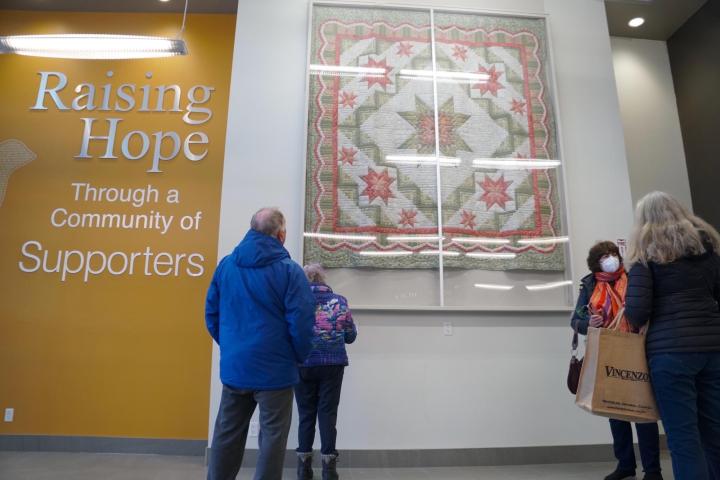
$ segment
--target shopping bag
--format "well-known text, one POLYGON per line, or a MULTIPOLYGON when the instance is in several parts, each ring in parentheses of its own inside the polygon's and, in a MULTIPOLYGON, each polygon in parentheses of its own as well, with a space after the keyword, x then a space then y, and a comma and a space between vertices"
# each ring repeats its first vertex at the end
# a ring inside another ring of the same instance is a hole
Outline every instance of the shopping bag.
POLYGON ((580 408, 596 415, 627 421, 640 423, 655 422, 660 419, 652 390, 645 351, 645 332, 638 333, 622 332, 618 330, 624 319, 624 312, 622 308, 609 328, 588 328, 586 349, 576 396, 576 403, 580 408))

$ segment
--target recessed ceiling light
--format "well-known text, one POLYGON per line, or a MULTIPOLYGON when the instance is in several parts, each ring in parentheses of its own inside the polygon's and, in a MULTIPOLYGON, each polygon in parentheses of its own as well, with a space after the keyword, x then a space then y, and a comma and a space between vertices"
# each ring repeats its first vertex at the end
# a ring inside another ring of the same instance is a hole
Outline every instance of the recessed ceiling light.
POLYGON ((160 2, 165 3, 169 2, 171 0, 159 0, 160 2))
POLYGON ((628 23, 629 26, 635 28, 640 26, 644 24, 645 23, 645 19, 641 17, 638 17, 631 19, 628 23))

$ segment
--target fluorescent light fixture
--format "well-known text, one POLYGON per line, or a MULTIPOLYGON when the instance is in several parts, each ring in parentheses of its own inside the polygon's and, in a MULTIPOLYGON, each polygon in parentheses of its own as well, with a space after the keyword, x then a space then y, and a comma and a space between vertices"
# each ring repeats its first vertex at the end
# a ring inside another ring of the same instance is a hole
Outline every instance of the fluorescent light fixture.
POLYGON ((551 282, 551 283, 532 285, 526 285, 525 288, 529 291, 539 291, 553 289, 568 286, 574 284, 570 279, 565 281, 551 282))
POLYGON ((485 284, 478 283, 474 284, 474 288, 493 290, 503 291, 507 291, 511 290, 515 287, 511 285, 489 284, 485 284))
POLYGON ((552 244, 565 243, 569 242, 569 237, 565 236, 559 237, 550 237, 519 239, 517 243, 523 245, 539 245, 552 244))
POLYGON ((506 159, 488 158, 477 158, 472 161, 473 167, 484 168, 507 169, 542 169, 555 168, 561 165, 560 160, 532 159, 518 159, 510 158, 506 159))
POLYGON ((78 59, 129 59, 166 57, 189 54, 184 40, 159 37, 127 35, 91 34, 53 34, 51 35, 16 35, 0 37, 0 53, 12 53, 29 56, 78 59))
POLYGON ((645 23, 645 19, 641 17, 637 17, 632 19, 627 23, 631 27, 636 28, 644 24, 645 23))
POLYGON ((435 255, 450 256, 457 257, 455 256, 460 256, 460 253, 455 251, 450 251, 430 250, 424 250, 419 252, 419 254, 424 255, 435 255))
POLYGON ((400 76, 432 79, 434 77, 440 80, 460 80, 476 82, 485 82, 490 80, 490 74, 462 72, 444 71, 420 70, 402 69, 398 72, 400 76))
POLYGON ((334 234, 328 233, 310 232, 306 232, 302 235, 307 238, 314 238, 336 240, 364 241, 374 241, 376 238, 376 236, 362 235, 354 235, 334 234))
POLYGON ((518 256, 514 253, 496 252, 471 252, 465 254, 467 257, 485 259, 514 259, 518 256))
POLYGON ((406 155, 388 155, 384 158, 387 162, 399 164, 422 165, 434 165, 438 164, 442 166, 447 165, 451 166, 458 165, 462 163, 461 159, 456 157, 430 156, 406 155))
POLYGON ((362 67, 344 66, 332 65, 312 64, 308 66, 311 74, 333 75, 340 76, 354 76, 361 75, 373 77, 380 77, 385 75, 388 69, 375 67, 362 67))
POLYGON ((411 251, 406 251, 363 251, 359 252, 359 255, 366 256, 402 256, 411 255, 414 253, 411 251))
POLYGON ((473 244, 497 244, 501 245, 510 243, 510 239, 492 238, 485 238, 463 237, 456 237, 452 238, 452 242, 460 243, 473 244))
POLYGON ((418 235, 420 236, 388 236, 387 239, 388 241, 397 242, 437 242, 445 239, 445 237, 435 236, 424 236, 418 235))

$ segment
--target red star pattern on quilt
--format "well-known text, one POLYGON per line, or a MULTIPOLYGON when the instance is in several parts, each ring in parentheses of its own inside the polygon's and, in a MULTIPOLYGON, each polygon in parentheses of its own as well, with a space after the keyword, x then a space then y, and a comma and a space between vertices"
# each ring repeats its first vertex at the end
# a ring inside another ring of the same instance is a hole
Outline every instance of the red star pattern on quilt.
POLYGON ((409 43, 405 42, 402 42, 398 44, 398 49, 396 53, 397 55, 402 56, 407 56, 409 57, 412 53, 413 45, 409 43))
POLYGON ((496 67, 493 65, 489 70, 482 66, 476 73, 481 74, 485 74, 489 76, 488 80, 481 81, 472 87, 480 90, 481 96, 489 91, 492 95, 497 97, 498 90, 504 88, 499 81, 499 77, 504 73, 496 71, 496 67))
POLYGON ((361 178, 367 185, 361 194, 369 197, 369 203, 378 198, 382 199, 387 205, 389 198, 395 197, 391 190, 391 186, 395 179, 391 178, 387 169, 379 173, 371 169, 370 169, 367 175, 361 176, 361 178))
MULTIPOLYGON (((434 147, 435 143, 435 122, 434 115, 432 113, 421 118, 419 124, 419 137, 422 144, 434 147)), ((453 140, 454 130, 453 119, 448 115, 444 113, 440 113, 438 116, 439 136, 439 142, 441 146, 446 146, 451 144, 453 140)))
POLYGON ((466 210, 462 210, 460 223, 469 229, 473 229, 476 225, 475 218, 476 220, 476 215, 473 213, 466 210))
POLYGON ((356 93, 343 91, 340 94, 340 98, 339 100, 342 107, 347 107, 351 108, 355 106, 357 97, 356 93))
POLYGON ((352 147, 341 147, 341 156, 340 161, 341 159, 342 164, 346 164, 353 165, 355 155, 358 151, 352 147))
POLYGON ((377 84, 381 86, 385 89, 388 84, 393 83, 388 76, 388 73, 390 69, 387 64, 386 60, 379 61, 369 58, 367 64, 361 66, 368 68, 382 68, 385 72, 382 74, 376 73, 372 73, 365 76, 361 81, 367 81, 368 89, 377 84))
POLYGON ((467 60, 467 55, 468 51, 467 48, 461 45, 454 45, 453 47, 453 51, 452 56, 458 60, 465 61, 467 60))
POLYGON ((512 99, 512 104, 510 108, 512 112, 522 115, 526 114, 525 113, 526 102, 514 99, 512 99))
POLYGON ((504 209, 506 208, 506 202, 513 200, 507 193, 507 189, 512 182, 513 181, 505 181, 503 174, 497 181, 492 180, 486 173, 484 180, 476 183, 485 191, 480 197, 480 201, 485 202, 488 209, 490 209, 493 205, 497 205, 504 209))
POLYGON ((416 218, 418 211, 410 209, 409 210, 401 209, 400 218, 398 224, 401 226, 414 227, 417 220, 416 218))

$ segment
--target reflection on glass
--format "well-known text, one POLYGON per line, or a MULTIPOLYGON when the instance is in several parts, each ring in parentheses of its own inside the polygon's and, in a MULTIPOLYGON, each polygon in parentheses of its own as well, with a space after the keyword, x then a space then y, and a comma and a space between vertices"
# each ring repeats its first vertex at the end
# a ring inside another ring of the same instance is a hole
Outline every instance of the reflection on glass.
POLYGON ((438 242, 445 239, 445 237, 435 236, 388 236, 386 241, 395 242, 438 242))
POLYGON ((476 283, 474 286, 475 288, 482 289, 490 290, 507 291, 511 290, 515 287, 512 285, 488 284, 476 283))
POLYGON ((441 166, 453 166, 462 163, 461 159, 453 157, 431 156, 396 155, 387 155, 384 159, 388 162, 398 164, 423 165, 434 165, 438 164, 441 166))
POLYGON ((340 240, 363 241, 372 241, 376 240, 376 236, 368 235, 360 235, 338 234, 329 233, 311 232, 306 232, 302 235, 307 238, 316 238, 325 239, 340 240))
POLYGON ((525 288, 529 291, 538 291, 554 289, 571 285, 574 283, 570 280, 565 281, 561 281, 542 284, 530 285, 526 285, 525 288))
POLYGON ((505 253, 499 252, 501 253, 487 252, 472 252, 470 253, 466 253, 465 256, 473 258, 498 259, 515 259, 518 254, 512 253, 505 253))
POLYGON ((558 160, 528 159, 502 158, 477 158, 472 161, 473 166, 479 168, 504 169, 514 169, 529 170, 555 168, 559 167, 562 163, 558 160))
POLYGON ((418 252, 422 255, 434 255, 452 257, 461 256, 460 252, 453 251, 439 250, 425 250, 418 252))
POLYGON ((546 245, 566 243, 569 242, 569 237, 565 236, 560 237, 530 238, 526 238, 518 240, 517 243, 521 245, 546 245))

